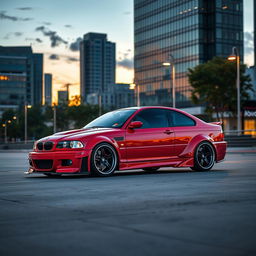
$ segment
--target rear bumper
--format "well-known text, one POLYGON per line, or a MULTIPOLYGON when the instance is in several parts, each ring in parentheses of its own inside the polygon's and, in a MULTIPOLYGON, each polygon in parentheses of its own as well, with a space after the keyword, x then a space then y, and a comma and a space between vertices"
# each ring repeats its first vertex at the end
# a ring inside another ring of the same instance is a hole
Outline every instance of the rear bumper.
POLYGON ((29 154, 30 172, 51 173, 89 173, 88 159, 89 155, 89 150, 85 150, 83 151, 72 151, 40 152, 30 152, 29 154))
POLYGON ((227 142, 226 141, 222 141, 220 142, 215 142, 213 143, 215 147, 216 151, 216 162, 222 161, 225 158, 227 146, 227 142))

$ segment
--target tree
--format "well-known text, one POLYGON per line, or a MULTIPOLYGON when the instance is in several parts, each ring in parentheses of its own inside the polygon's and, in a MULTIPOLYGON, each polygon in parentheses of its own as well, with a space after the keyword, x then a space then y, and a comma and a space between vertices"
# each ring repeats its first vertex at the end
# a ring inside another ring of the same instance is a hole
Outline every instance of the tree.
MULTIPOLYGON (((188 75, 189 81, 193 89, 191 98, 193 103, 198 104, 206 104, 206 113, 211 114, 216 113, 217 119, 221 118, 223 120, 224 112, 229 112, 234 117, 236 113, 237 91, 235 84, 236 82, 236 63, 228 61, 224 58, 216 57, 211 60, 203 64, 201 64, 192 69, 189 69, 189 73, 188 75)), ((241 102, 241 106, 243 106, 244 102, 249 99, 248 91, 253 90, 250 77, 245 74, 246 65, 242 64, 240 66, 240 82, 241 102)))

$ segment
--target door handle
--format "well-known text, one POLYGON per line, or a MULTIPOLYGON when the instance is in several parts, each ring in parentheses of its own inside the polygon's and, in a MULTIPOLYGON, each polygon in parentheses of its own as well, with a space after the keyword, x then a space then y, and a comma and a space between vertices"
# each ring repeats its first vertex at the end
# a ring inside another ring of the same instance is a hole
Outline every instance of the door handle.
POLYGON ((167 130, 165 131, 164 132, 164 133, 169 135, 169 134, 173 133, 173 131, 167 130))

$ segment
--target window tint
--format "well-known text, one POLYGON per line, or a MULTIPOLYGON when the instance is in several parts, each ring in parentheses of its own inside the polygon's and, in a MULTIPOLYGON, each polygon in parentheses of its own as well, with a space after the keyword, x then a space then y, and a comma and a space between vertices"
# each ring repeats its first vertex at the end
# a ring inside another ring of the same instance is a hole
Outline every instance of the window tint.
POLYGON ((179 112, 173 111, 169 111, 169 117, 171 124, 171 126, 175 127, 176 126, 195 126, 196 124, 194 120, 187 116, 179 112))
POLYGON ((133 121, 140 121, 144 124, 143 125, 141 128, 141 129, 146 128, 154 128, 169 127, 168 122, 166 110, 162 109, 148 109, 140 112, 134 117, 133 121))

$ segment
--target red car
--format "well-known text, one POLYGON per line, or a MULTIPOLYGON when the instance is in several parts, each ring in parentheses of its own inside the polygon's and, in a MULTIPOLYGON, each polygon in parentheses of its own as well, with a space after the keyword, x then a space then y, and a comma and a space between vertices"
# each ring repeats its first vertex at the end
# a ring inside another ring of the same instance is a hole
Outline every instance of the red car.
POLYGON ((134 107, 117 110, 107 113, 94 120, 81 129, 74 130, 56 133, 48 137, 43 138, 35 142, 33 152, 29 152, 29 159, 30 167, 28 173, 36 172, 48 175, 65 174, 80 174, 87 173, 102 176, 109 176, 116 170, 136 169, 140 168, 147 171, 155 171, 161 167, 189 167, 193 170, 204 171, 210 170, 216 162, 223 160, 225 156, 227 143, 224 140, 224 136, 220 123, 207 123, 187 113, 180 110, 166 107, 134 107))

